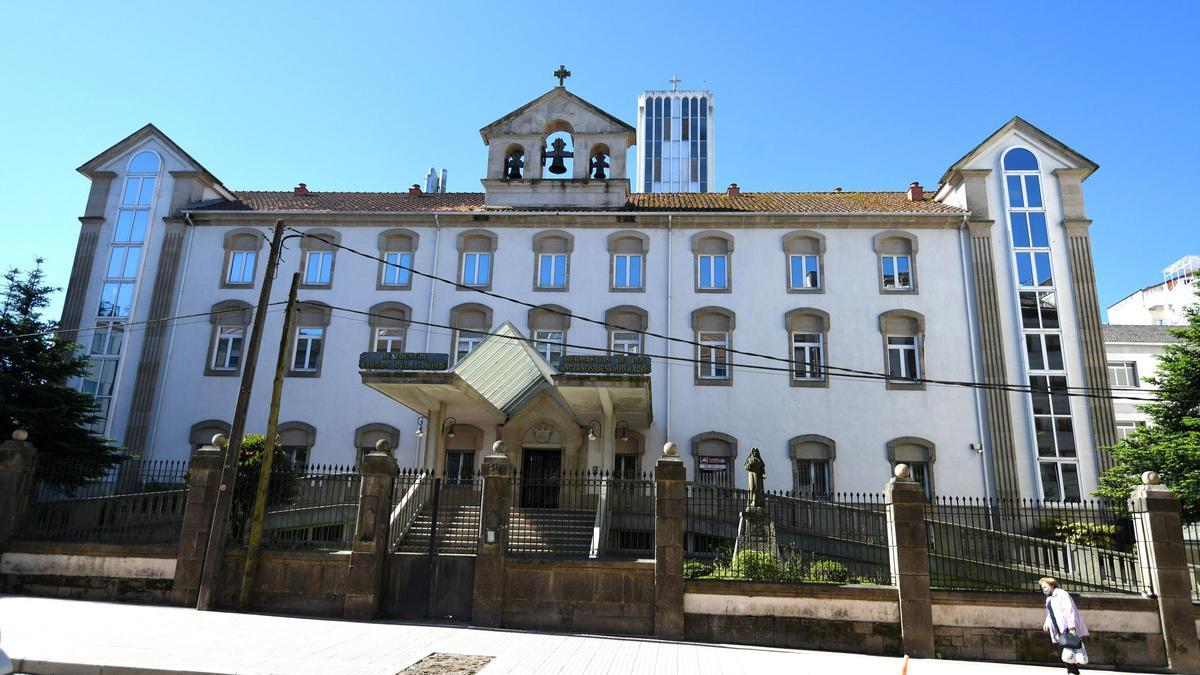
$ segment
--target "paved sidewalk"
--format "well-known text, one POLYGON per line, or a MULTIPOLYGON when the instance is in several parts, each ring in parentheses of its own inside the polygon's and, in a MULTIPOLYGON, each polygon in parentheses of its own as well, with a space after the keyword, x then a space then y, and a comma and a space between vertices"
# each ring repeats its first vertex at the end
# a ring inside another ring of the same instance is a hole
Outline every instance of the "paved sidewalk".
MULTIPOLYGON (((326 620, 217 612, 200 612, 190 609, 0 595, 0 644, 18 665, 18 672, 121 675, 152 673, 297 673, 394 675, 433 652, 495 656, 480 675, 563 673, 632 675, 638 673, 692 674, 857 673, 901 674, 903 659, 836 653, 660 641, 651 639, 554 634, 441 625, 326 620)), ((907 675, 1031 675, 1061 673, 1063 669, 954 661, 924 660, 910 662, 907 675)))

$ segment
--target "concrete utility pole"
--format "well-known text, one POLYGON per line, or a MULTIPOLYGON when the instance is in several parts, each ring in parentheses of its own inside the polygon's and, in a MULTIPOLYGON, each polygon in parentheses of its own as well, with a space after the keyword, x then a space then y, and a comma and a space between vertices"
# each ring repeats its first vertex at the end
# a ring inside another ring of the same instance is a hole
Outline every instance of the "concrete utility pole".
POLYGON ((226 537, 249 402, 251 396, 261 340, 273 281, 279 262, 284 226, 283 220, 277 220, 273 231, 270 253, 248 346, 228 444, 224 451, 220 485, 215 505, 198 595, 197 610, 211 609, 223 562, 226 537))
POLYGON ((293 276, 289 291, 287 307, 280 339, 262 459, 260 465, 245 562, 239 598, 240 611, 249 611, 253 584, 256 574, 264 526, 265 511, 273 463, 282 390, 287 365, 289 336, 294 319, 300 275, 297 271, 293 276))

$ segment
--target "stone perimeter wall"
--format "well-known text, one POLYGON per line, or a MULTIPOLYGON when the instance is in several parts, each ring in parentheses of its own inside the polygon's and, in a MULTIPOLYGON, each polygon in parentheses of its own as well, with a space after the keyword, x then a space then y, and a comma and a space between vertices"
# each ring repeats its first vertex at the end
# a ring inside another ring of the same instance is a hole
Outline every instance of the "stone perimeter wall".
MULTIPOLYGON (((285 551, 262 549, 250 603, 253 611, 309 616, 342 618, 343 614, 350 559, 349 551, 335 552, 285 551)), ((246 549, 230 550, 226 551, 215 605, 222 609, 233 609, 237 608, 246 549)))
POLYGON ((11 542, 0 558, 0 592, 16 594, 86 600, 117 601, 151 604, 169 604, 169 595, 173 585, 177 550, 174 546, 133 546, 55 542, 11 542))
POLYGON ((649 635, 654 633, 654 563, 645 561, 547 560, 508 558, 504 564, 504 582, 502 626, 507 628, 623 634, 649 635))

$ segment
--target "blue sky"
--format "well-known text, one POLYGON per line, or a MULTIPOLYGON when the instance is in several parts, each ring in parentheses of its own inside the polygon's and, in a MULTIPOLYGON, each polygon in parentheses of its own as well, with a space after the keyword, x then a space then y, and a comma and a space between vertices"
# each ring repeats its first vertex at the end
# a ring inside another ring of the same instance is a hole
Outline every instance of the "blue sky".
MULTIPOLYGON (((65 287, 89 184, 74 168, 146 123, 152 121, 233 189, 288 189, 302 180, 315 190, 403 191, 432 165, 448 170, 451 191, 479 191, 486 158, 478 128, 552 87, 558 64, 568 64, 571 90, 633 124, 637 94, 678 74, 684 87, 706 85, 716 94, 717 185, 736 181, 746 190, 904 189, 912 179, 933 187, 945 168, 1017 113, 1101 165, 1085 187, 1102 306, 1159 279, 1159 269, 1185 254, 1200 252, 1195 205, 1200 183, 1198 11, 1196 3, 822 3, 643 3, 304 3, 12 3, 0 28, 0 60, 6 100, 0 108, 1 267, 28 266, 41 255, 51 283, 65 287)), ((61 293, 49 314, 58 315, 61 293)))

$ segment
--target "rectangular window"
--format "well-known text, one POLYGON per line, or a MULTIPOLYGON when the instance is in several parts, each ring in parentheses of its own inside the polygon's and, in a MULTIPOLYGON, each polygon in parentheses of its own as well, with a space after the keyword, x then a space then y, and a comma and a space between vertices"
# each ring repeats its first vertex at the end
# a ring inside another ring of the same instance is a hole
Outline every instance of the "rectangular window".
POLYGON ((560 289, 566 287, 566 272, 567 256, 563 254, 538 254, 538 276, 537 287, 545 289, 560 289))
POLYGON ((919 380, 920 374, 917 339, 915 336, 887 336, 888 356, 888 377, 903 379, 919 380))
POLYGON ((490 253, 463 253, 461 284, 468 286, 479 286, 484 287, 490 285, 490 253))
POLYGON ((708 290, 723 290, 728 288, 727 264, 728 260, 727 255, 722 254, 718 255, 697 255, 698 273, 698 288, 708 290))
POLYGON ((1066 376, 1030 376, 1029 381, 1037 447, 1039 456, 1043 458, 1075 458, 1076 450, 1066 376))
POLYGON ((617 479, 628 480, 632 480, 638 478, 638 456, 635 454, 625 453, 615 454, 615 470, 614 474, 617 479))
POLYGON ((1047 287, 1053 285, 1049 253, 1040 251, 1032 252, 1026 252, 1018 251, 1015 256, 1017 266, 1018 284, 1022 287, 1047 287))
POLYGON ((819 258, 815 255, 790 255, 789 260, 789 268, 790 272, 789 285, 791 289, 820 289, 819 266, 819 258))
POLYGON ((642 268, 643 256, 639 254, 614 254, 613 259, 613 287, 620 289, 643 289, 643 279, 642 268))
POLYGON ((820 499, 827 499, 831 498, 830 462, 826 460, 796 460, 796 492, 798 496, 820 499))
POLYGON ((564 332, 559 330, 537 330, 534 334, 534 349, 545 358, 548 363, 557 367, 560 363, 565 350, 564 346, 565 338, 564 332))
POLYGON ((881 255, 883 276, 883 289, 888 290, 908 290, 912 288, 911 269, 911 257, 907 255, 881 255))
POLYGON ((825 379, 823 364, 823 334, 793 333, 792 340, 793 380, 820 381, 825 379))
POLYGON ((456 340, 456 362, 460 361, 481 344, 485 337, 483 334, 469 331, 459 331, 456 340))
POLYGON ((1023 291, 1019 293, 1023 327, 1027 329, 1059 329, 1059 324, 1056 297, 1055 292, 1035 292, 1023 291))
POLYGON ((111 249, 109 263, 106 275, 108 279, 135 279, 137 275, 141 249, 141 245, 123 246, 114 245, 111 249))
POLYGON ((381 285, 404 287, 411 285, 412 252, 386 252, 385 257, 386 263, 383 270, 381 285))
POLYGON ((473 481, 474 473, 475 455, 474 451, 456 450, 447 450, 445 476, 449 485, 470 485, 473 481))
POLYGON ((1078 475, 1078 469, 1075 463, 1047 461, 1039 462, 1039 470, 1042 487, 1043 500, 1057 502, 1080 502, 1081 494, 1078 475))
POLYGON ((118 359, 112 358, 98 358, 92 357, 90 361, 90 372, 82 379, 80 390, 93 396, 96 404, 96 413, 99 418, 91 427, 92 433, 103 434, 106 426, 107 416, 111 406, 116 372, 118 364, 118 359))
POLYGON ((149 212, 145 210, 137 210, 121 209, 119 213, 112 243, 143 243, 148 223, 149 212))
POLYGON ((633 331, 613 331, 611 334, 611 350, 616 353, 635 354, 639 354, 642 352, 641 343, 641 334, 633 331))
POLYGON ((1146 426, 1146 423, 1142 421, 1116 421, 1116 430, 1119 439, 1123 439, 1133 433, 1135 429, 1146 426))
POLYGON ((302 327, 297 329, 294 354, 293 371, 314 372, 319 369, 324 335, 324 328, 316 327, 302 327))
POLYGON ((304 283, 308 285, 329 285, 331 281, 333 251, 309 251, 306 260, 304 283))
POLYGON ((931 478, 932 470, 930 464, 926 462, 913 461, 915 462, 906 462, 910 469, 912 479, 921 485, 926 501, 932 501, 933 497, 932 482, 931 478))
POLYGON ((698 349, 698 378, 705 380, 725 380, 729 378, 729 355, 728 351, 729 343, 729 334, 724 332, 702 332, 697 335, 698 349))
POLYGON ((123 341, 124 325, 119 322, 98 322, 93 334, 90 354, 98 356, 119 356, 123 341))
POLYGON ((245 329, 241 326, 218 326, 212 362, 212 370, 235 370, 239 368, 245 329))
POLYGON ((280 448, 292 465, 293 469, 299 471, 304 471, 308 464, 309 460, 310 449, 308 446, 294 445, 281 445, 280 448))
POLYGON ((153 197, 156 181, 156 177, 146 177, 142 178, 132 177, 128 177, 126 181, 125 189, 122 200, 122 205, 131 206, 149 206, 153 197))
POLYGON ((130 313, 135 284, 131 282, 105 282, 102 287, 98 313, 99 317, 128 317, 130 313))
POLYGON ((401 328, 378 328, 376 331, 374 350, 380 352, 404 352, 404 340, 405 330, 401 328))
POLYGON ((1135 362, 1113 362, 1108 364, 1108 368, 1110 380, 1113 387, 1128 388, 1136 388, 1140 387, 1135 362))
POLYGON ((1064 368, 1061 344, 1061 337, 1058 333, 1050 334, 1027 333, 1025 337, 1030 371, 1056 371, 1061 372, 1064 368))
POLYGON ((231 251, 229 262, 229 268, 226 280, 226 284, 253 284, 256 259, 256 251, 231 251))

